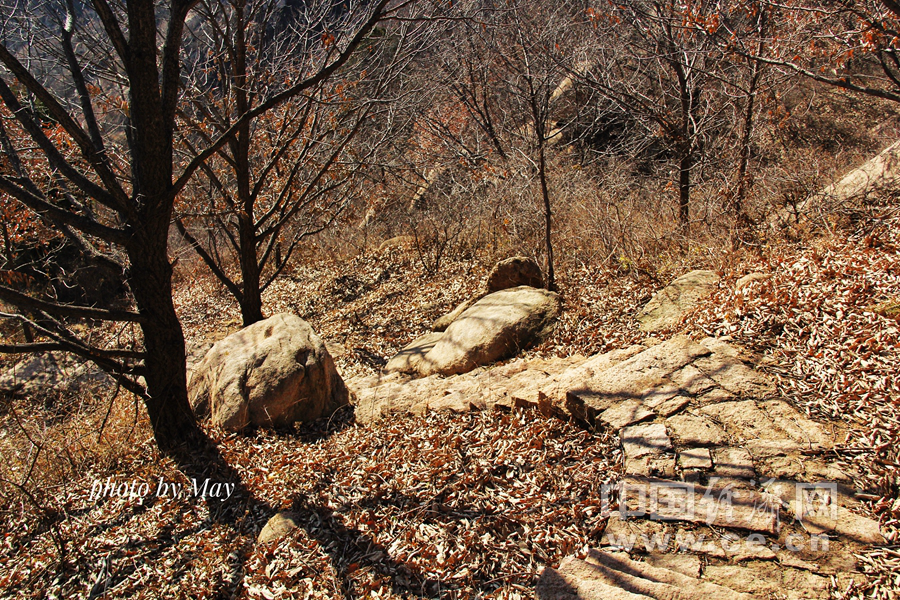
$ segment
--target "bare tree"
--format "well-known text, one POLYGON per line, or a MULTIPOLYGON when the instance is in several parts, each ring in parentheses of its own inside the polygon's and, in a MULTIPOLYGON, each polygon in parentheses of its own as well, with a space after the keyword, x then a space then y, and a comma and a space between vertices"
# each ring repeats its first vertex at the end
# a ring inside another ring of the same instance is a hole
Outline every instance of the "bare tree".
POLYGON ((451 44, 438 59, 439 70, 435 73, 447 92, 442 101, 466 117, 471 126, 453 127, 447 117, 424 119, 424 124, 435 137, 456 148, 473 169, 479 169, 492 162, 498 170, 521 174, 520 185, 529 188, 529 180, 536 179, 542 222, 542 241, 548 289, 556 289, 553 241, 553 191, 549 173, 550 147, 561 140, 565 123, 560 123, 556 108, 560 97, 555 93, 566 76, 565 55, 574 46, 572 29, 578 10, 564 4, 507 2, 500 4, 482 3, 474 7, 464 7, 465 20, 454 24, 451 44))
POLYGON ((582 80, 621 111, 644 125, 646 141, 661 140, 673 155, 676 172, 675 182, 678 192, 678 220, 686 231, 690 222, 691 195, 695 172, 699 170, 709 132, 714 129, 721 114, 720 107, 721 95, 716 93, 717 83, 723 76, 722 53, 712 39, 720 17, 719 4, 712 2, 686 3, 651 0, 629 0, 615 5, 600 2, 589 9, 590 28, 594 35, 594 44, 589 50, 590 70, 582 80))
POLYGON ((64 304, 51 297, 37 296, 0 284, 0 299, 31 315, 3 314, 8 318, 25 320, 35 332, 36 342, 21 344, 0 343, 1 352, 68 351, 95 362, 143 400, 160 450, 178 456, 206 444, 187 397, 184 337, 172 300, 172 267, 168 252, 168 239, 175 201, 198 169, 251 121, 319 84, 343 67, 386 12, 388 0, 366 4, 348 3, 346 32, 321 47, 316 70, 299 79, 274 81, 252 108, 235 115, 227 130, 213 134, 180 169, 176 171, 175 142, 179 124, 176 118, 183 90, 183 40, 186 23, 196 3, 191 0, 131 0, 122 4, 94 0, 90 6, 40 4, 27 7, 36 14, 26 14, 14 5, 6 7, 0 49, 0 100, 15 119, 16 135, 7 136, 12 140, 28 139, 28 144, 4 146, 3 153, 13 169, 0 172, 0 190, 38 215, 49 226, 65 235, 85 257, 114 266, 128 284, 132 305, 121 310, 64 304), (81 334, 72 322, 122 323, 134 330, 138 342, 122 347, 117 336, 101 337, 81 334), (17 22, 34 16, 35 40, 20 39, 17 22), (30 61, 29 40, 40 41, 41 61, 30 61))
POLYGON ((766 2, 762 3, 772 22, 783 24, 779 27, 771 27, 759 37, 772 52, 763 53, 751 42, 734 49, 763 63, 781 67, 790 72, 849 91, 900 103, 900 4, 894 0, 847 0, 825 3, 796 0, 788 3, 766 2))
MULTIPOLYGON (((276 108, 242 124, 231 139, 201 166, 201 176, 184 194, 176 224, 180 232, 240 304, 244 326, 263 319, 262 294, 282 271, 300 242, 332 225, 357 194, 395 127, 393 99, 405 93, 397 78, 423 37, 417 24, 406 22, 365 41, 349 64, 276 108)), ((340 33, 355 25, 352 16, 327 4, 306 7, 301 12, 289 12, 274 0, 228 1, 205 0, 197 9, 203 17, 191 31, 196 48, 205 53, 196 69, 196 93, 181 112, 191 135, 181 138, 186 156, 194 156, 197 147, 228 130, 237 118, 253 109, 276 77, 294 77, 320 68, 320 52, 326 52, 340 33), (286 19, 291 27, 273 35, 286 19)))

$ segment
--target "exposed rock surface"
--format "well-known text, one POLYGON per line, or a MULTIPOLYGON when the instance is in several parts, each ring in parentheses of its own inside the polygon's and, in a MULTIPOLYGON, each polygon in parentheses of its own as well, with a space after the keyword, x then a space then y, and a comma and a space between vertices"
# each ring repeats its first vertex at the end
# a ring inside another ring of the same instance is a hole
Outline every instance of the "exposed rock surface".
POLYGON ((896 142, 875 156, 850 172, 837 182, 824 189, 819 195, 823 200, 842 202, 852 198, 888 189, 894 189, 900 182, 900 142, 896 142))
POLYGON ((448 375, 460 374, 514 355, 533 344, 542 340, 551 332, 559 312, 559 299, 556 293, 527 286, 519 286, 490 294, 477 301, 452 322, 442 334, 432 334, 414 342, 389 362, 394 370, 413 371, 424 376, 435 374, 448 375))
POLYGON ((498 262, 491 271, 487 279, 487 292, 491 293, 524 285, 536 288, 543 288, 544 282, 540 267, 534 260, 526 257, 516 256, 498 262))
POLYGON ((657 293, 652 298, 637 315, 641 330, 648 332, 659 331, 677 325, 683 315, 697 306, 702 299, 711 294, 719 282, 720 278, 715 272, 707 270, 695 270, 679 277, 657 293))
POLYGON ((213 424, 235 432, 253 424, 263 427, 283 427, 299 421, 310 421, 330 414, 349 402, 348 392, 324 344, 307 323, 295 315, 282 313, 254 324, 230 335, 214 344, 193 371, 189 388, 191 403, 199 417, 211 416, 213 424))
POLYGON ((403 348, 393 357, 389 360, 383 369, 385 373, 403 373, 414 374, 419 372, 422 367, 422 363, 425 356, 431 350, 442 336, 442 333, 430 333, 418 338, 403 348))
POLYGON ((824 425, 805 416, 778 395, 771 377, 755 368, 752 356, 722 339, 707 338, 699 342, 680 336, 589 357, 523 360, 446 378, 435 375, 413 380, 398 374, 349 382, 358 395, 357 419, 366 422, 396 414, 419 414, 431 410, 461 411, 523 408, 578 421, 586 426, 618 432, 625 466, 616 495, 621 513, 611 513, 600 543, 607 548, 642 553, 643 559, 594 551, 586 557, 569 557, 556 569, 545 568, 537 586, 538 598, 773 598, 780 594, 799 599, 822 598, 834 584, 845 591, 858 573, 855 556, 863 547, 884 542, 878 523, 859 513, 865 508, 847 493, 854 474, 845 473, 829 452, 844 441, 847 429, 839 424, 824 425), (811 486, 808 481, 841 491, 833 510, 820 511, 798 494, 811 486), (787 549, 799 541, 802 552, 787 549))
POLYGON ((607 600, 620 599, 635 600, 651 598, 678 600, 749 600, 754 597, 736 591, 728 587, 684 574, 678 570, 654 566, 647 562, 633 560, 623 553, 616 553, 591 551, 584 560, 572 557, 563 560, 558 569, 545 568, 537 584, 537 597, 542 600, 607 600))
POLYGON ((433 332, 443 332, 466 310, 480 298, 476 297, 464 301, 461 303, 449 313, 439 318, 433 323, 432 328, 433 332))

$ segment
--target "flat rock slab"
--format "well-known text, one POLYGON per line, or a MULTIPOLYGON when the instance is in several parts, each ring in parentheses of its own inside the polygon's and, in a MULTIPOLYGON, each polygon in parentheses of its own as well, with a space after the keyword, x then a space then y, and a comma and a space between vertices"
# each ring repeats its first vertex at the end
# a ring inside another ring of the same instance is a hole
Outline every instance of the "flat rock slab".
MULTIPOLYGON (((552 403, 538 392, 567 370, 577 367, 586 360, 583 356, 576 355, 572 357, 544 359, 515 359, 504 365, 477 369, 461 375, 446 377, 435 375, 422 378, 413 378, 407 374, 392 373, 352 378, 346 383, 354 395, 355 415, 357 422, 367 424, 386 418, 404 415, 419 415, 430 410, 479 410, 497 408, 507 409, 516 408, 546 409, 549 417, 552 403), (460 402, 446 400, 448 396, 463 397, 460 402)), ((552 409, 562 411, 562 404, 552 409)))
POLYGON ((708 448, 691 448, 678 453, 678 463, 681 468, 686 469, 708 469, 712 468, 712 459, 708 448))
POLYGON ((672 479, 676 478, 676 458, 673 454, 657 455, 650 454, 634 458, 627 458, 625 461, 625 474, 631 476, 650 477, 672 479))
POLYGON ((754 455, 783 454, 794 451, 831 449, 835 443, 835 437, 827 432, 821 425, 804 416, 783 400, 774 400, 758 403, 752 400, 732 401, 705 406, 698 411, 725 427, 725 430, 739 441, 743 442, 754 455))
POLYGON ((605 411, 599 415, 599 420, 614 430, 618 430, 629 425, 650 419, 656 416, 654 412, 648 409, 640 400, 633 399, 627 400, 605 411))
POLYGON ((816 600, 829 597, 831 587, 829 578, 798 569, 789 568, 774 562, 753 561, 739 565, 708 565, 704 570, 704 578, 722 585, 727 585, 736 590, 754 595, 761 598, 787 598, 791 600, 816 600))
POLYGON ((717 477, 752 480, 756 475, 752 456, 749 451, 743 448, 733 447, 722 447, 713 449, 714 472, 717 477))
POLYGON ((657 293, 653 297, 641 310, 637 316, 641 330, 648 332, 655 332, 675 326, 687 312, 694 308, 705 298, 710 295, 717 286, 720 278, 715 272, 707 270, 695 270, 679 277, 657 293))
POLYGON ((660 423, 644 425, 636 425, 623 429, 620 435, 621 444, 626 458, 636 458, 646 455, 659 455, 669 452, 674 448, 667 434, 665 425, 660 423))
POLYGON ((623 553, 614 553, 590 551, 585 560, 570 557, 563 560, 558 569, 544 568, 536 587, 537 597, 543 600, 577 599, 592 600, 644 599, 653 598, 672 600, 748 600, 753 597, 735 591, 725 586, 716 584, 684 574, 678 570, 654 565, 650 563, 633 560, 623 553))
POLYGON ((667 341, 647 349, 618 364, 613 368, 607 368, 568 390, 568 397, 584 405, 584 412, 589 417, 608 409, 623 401, 637 399, 644 401, 652 399, 662 401, 669 399, 654 392, 662 387, 671 390, 671 398, 677 394, 683 387, 672 380, 672 375, 684 368, 698 358, 709 355, 711 351, 685 336, 677 336, 667 341))
MULTIPOLYGON (((736 350, 724 343, 713 339, 698 343, 685 336, 677 336, 645 349, 627 359, 593 372, 567 388, 567 411, 577 418, 588 423, 595 423, 601 414, 626 403, 632 407, 637 400, 648 410, 663 416, 674 415, 690 404, 702 406, 740 398, 754 398, 765 399, 775 392, 774 384, 769 377, 744 363, 736 350)), ((708 443, 722 443, 723 440, 712 440, 708 443)))
POLYGON ((680 414, 667 419, 666 426, 670 435, 676 443, 688 446, 717 446, 727 444, 728 439, 724 430, 708 418, 699 416, 680 414))
POLYGON ((778 528, 778 505, 773 503, 771 498, 751 489, 709 487, 661 479, 625 477, 622 483, 620 499, 628 515, 661 520, 684 521, 775 534, 778 528))
POLYGON ((852 541, 865 544, 883 544, 885 541, 877 521, 856 513, 844 506, 837 484, 824 482, 808 483, 789 481, 767 482, 766 491, 780 499, 788 507, 790 512, 806 531, 813 535, 830 534, 837 535, 852 541))

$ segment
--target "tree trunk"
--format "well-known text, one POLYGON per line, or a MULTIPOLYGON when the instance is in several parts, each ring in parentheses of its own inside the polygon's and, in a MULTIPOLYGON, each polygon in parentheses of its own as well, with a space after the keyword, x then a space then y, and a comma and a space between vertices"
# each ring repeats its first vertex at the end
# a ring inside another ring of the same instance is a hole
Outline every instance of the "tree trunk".
MULTIPOLYGON (((748 189, 749 179, 748 173, 751 154, 751 143, 754 126, 755 104, 759 83, 762 73, 762 63, 758 60, 750 58, 750 75, 748 84, 746 104, 742 128, 739 165, 738 170, 738 186, 733 200, 731 209, 735 217, 735 225, 739 231, 749 229, 751 221, 745 210, 745 202, 748 189)), ((761 56, 765 50, 764 38, 766 21, 766 14, 763 8, 759 8, 760 11, 757 24, 757 34, 759 38, 756 51, 757 56, 761 56)), ((737 238, 733 241, 738 242, 737 238)))
POLYGON ((178 457, 189 456, 194 450, 204 447, 207 438, 199 427, 188 399, 184 335, 172 299, 171 267, 166 252, 166 237, 156 236, 152 243, 147 238, 128 249, 131 266, 129 281, 139 312, 147 320, 142 326, 146 355, 144 375, 147 387, 146 406, 157 444, 163 454, 178 457))
MULTIPOLYGON (((145 356, 146 406, 155 438, 162 453, 182 459, 207 446, 208 440, 200 428, 188 400, 185 343, 182 329, 174 307, 172 292, 172 269, 167 252, 169 232, 174 204, 173 187, 173 148, 174 106, 167 107, 166 94, 175 92, 169 87, 163 89, 157 61, 157 20, 152 1, 127 2, 131 59, 127 67, 130 86, 130 113, 133 184, 132 195, 139 215, 129 224, 132 236, 126 247, 130 263, 128 278, 138 312, 146 319, 141 326, 144 338, 145 356)), ((165 51, 170 60, 176 50, 167 47, 165 51)))
POLYGON ((689 148, 683 148, 679 168, 679 219, 681 226, 685 233, 689 230, 690 220, 690 192, 691 182, 690 177, 692 165, 692 154, 689 148))
POLYGON ((545 147, 542 139, 539 145, 539 177, 544 209, 544 228, 545 248, 547 259, 547 289, 551 291, 556 291, 553 248, 551 235, 552 229, 552 211, 548 188, 546 173, 546 168, 545 147))
MULTIPOLYGON (((256 227, 254 223, 255 199, 251 190, 251 178, 250 155, 251 133, 249 122, 245 122, 238 130, 235 138, 231 145, 234 158, 238 198, 242 211, 238 216, 240 264, 242 277, 242 295, 240 301, 243 326, 246 327, 263 319, 260 285, 260 267, 257 255, 256 227)), ((246 24, 244 14, 244 5, 240 2, 235 5, 235 51, 234 78, 237 115, 245 114, 251 107, 251 100, 247 92, 247 67, 246 60, 247 44, 244 31, 246 24)))
POLYGON ((246 213, 239 216, 239 237, 242 280, 242 293, 240 304, 243 326, 246 327, 263 319, 260 286, 261 277, 257 255, 257 246, 255 236, 255 229, 253 225, 252 215, 246 213))

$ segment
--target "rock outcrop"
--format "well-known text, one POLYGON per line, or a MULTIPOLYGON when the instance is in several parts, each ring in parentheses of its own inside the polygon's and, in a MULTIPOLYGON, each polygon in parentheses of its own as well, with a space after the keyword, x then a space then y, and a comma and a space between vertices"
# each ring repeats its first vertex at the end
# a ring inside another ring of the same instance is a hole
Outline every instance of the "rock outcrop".
POLYGON ((424 369, 423 364, 425 357, 442 337, 442 333, 430 333, 418 338, 403 348, 393 357, 388 361, 383 370, 386 373, 399 373, 416 374, 424 369))
POLYGON ((482 298, 466 309, 441 333, 432 333, 415 340, 389 361, 386 371, 413 373, 423 376, 460 374, 511 356, 546 338, 552 330, 559 312, 559 298, 555 293, 526 286, 522 286, 493 293, 482 298))
POLYGON ((238 331, 215 343, 193 370, 189 388, 191 404, 199 417, 210 416, 214 424, 234 432, 251 425, 266 427, 282 427, 327 416, 349 402, 348 392, 324 344, 307 323, 294 314, 282 313, 238 331))
POLYGON ((653 297, 642 309, 637 316, 642 331, 649 332, 655 332, 675 326, 687 312, 696 307, 702 299, 711 294, 718 284, 720 278, 715 272, 707 270, 695 270, 679 277, 657 293, 653 297))
POLYGON ((520 286, 489 294, 464 311, 445 331, 429 352, 425 355, 420 372, 425 375, 435 374, 452 375, 466 372, 478 367, 512 356, 547 337, 552 330, 559 312, 558 294, 526 286, 520 286))
POLYGON ((435 320, 432 326, 432 331, 437 332, 443 332, 466 310, 480 298, 478 296, 464 301, 461 303, 449 313, 435 320))
POLYGON ((624 465, 614 493, 598 497, 598 506, 610 513, 598 550, 564 559, 558 568, 545 568, 536 587, 538 599, 674 598, 757 598, 786 597, 804 600, 824 597, 835 586, 846 591, 859 575, 855 555, 863 548, 885 543, 878 522, 862 514, 865 509, 850 491, 856 474, 846 471, 833 450, 846 439, 846 428, 837 422, 826 426, 806 416, 778 395, 772 378, 756 369, 752 357, 720 338, 707 338, 698 342, 682 335, 585 358, 518 359, 503 365, 445 378, 436 375, 411 380, 398 374, 349 381, 357 396, 356 418, 364 423, 397 415, 444 411, 532 409, 541 414, 575 420, 588 427, 619 434, 624 465), (608 503, 616 497, 618 510, 608 503))
POLYGON ((113 382, 112 378, 90 362, 86 362, 66 353, 48 353, 26 356, 11 368, 0 375, 0 394, 18 395, 24 397, 35 397, 57 392, 69 393, 84 390, 110 387, 113 382))

